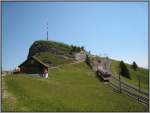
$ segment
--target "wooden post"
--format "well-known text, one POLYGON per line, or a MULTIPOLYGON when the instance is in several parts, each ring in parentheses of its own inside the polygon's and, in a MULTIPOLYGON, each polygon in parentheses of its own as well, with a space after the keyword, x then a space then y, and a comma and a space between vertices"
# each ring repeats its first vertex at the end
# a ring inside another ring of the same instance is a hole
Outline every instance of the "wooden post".
POLYGON ((119 82, 120 94, 121 92, 121 81, 120 72, 119 74, 119 82))
POLYGON ((140 84, 140 76, 138 76, 138 84, 139 88, 138 92, 139 94, 138 99, 138 103, 140 100, 140 89, 141 91, 140 84))
POLYGON ((2 71, 2 65, 1 68, 1 76, 3 74, 2 71))

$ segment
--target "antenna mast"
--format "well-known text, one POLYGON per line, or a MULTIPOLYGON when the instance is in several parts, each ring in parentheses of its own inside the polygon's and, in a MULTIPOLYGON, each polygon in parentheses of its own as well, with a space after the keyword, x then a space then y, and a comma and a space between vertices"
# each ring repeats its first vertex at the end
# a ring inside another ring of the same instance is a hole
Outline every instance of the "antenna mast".
POLYGON ((46 25, 47 25, 46 29, 47 27, 47 42, 48 40, 48 21, 46 25))

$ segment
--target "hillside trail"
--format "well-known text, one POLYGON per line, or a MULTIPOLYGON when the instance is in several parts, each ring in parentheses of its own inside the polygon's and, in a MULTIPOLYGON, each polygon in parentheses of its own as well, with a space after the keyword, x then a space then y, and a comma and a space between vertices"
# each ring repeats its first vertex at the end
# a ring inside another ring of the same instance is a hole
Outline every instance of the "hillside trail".
POLYGON ((8 92, 8 87, 5 82, 3 77, 2 76, 1 85, 1 102, 2 106, 6 104, 6 99, 8 101, 9 99, 9 101, 8 105, 10 109, 12 109, 16 106, 14 106, 16 103, 16 98, 12 93, 8 92))
MULTIPOLYGON (((70 65, 77 64, 85 61, 77 61, 67 64, 65 64, 65 65, 70 65)), ((59 65, 54 67, 49 68, 49 70, 52 69, 58 68, 62 66, 63 66, 64 64, 59 65)))

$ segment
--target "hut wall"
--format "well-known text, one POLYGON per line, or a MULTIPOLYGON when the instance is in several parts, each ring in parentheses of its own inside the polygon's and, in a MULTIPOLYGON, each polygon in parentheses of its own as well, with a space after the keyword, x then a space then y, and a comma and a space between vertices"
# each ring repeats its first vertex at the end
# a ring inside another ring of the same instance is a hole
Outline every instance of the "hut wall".
POLYGON ((21 67, 20 65, 20 71, 24 73, 35 74, 36 73, 41 74, 42 72, 42 65, 33 59, 31 59, 27 60, 21 67))

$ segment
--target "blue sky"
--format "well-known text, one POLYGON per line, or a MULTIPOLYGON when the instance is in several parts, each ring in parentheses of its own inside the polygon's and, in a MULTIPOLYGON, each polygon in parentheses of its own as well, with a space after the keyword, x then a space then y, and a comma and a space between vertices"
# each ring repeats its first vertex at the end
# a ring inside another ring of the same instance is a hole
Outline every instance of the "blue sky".
POLYGON ((93 54, 101 55, 106 54, 111 58, 119 60, 123 60, 128 63, 133 63, 131 62, 136 61, 138 65, 144 67, 148 67, 148 4, 145 2, 82 2, 3 2, 2 7, 2 63, 3 69, 13 69, 27 58, 28 53, 30 45, 36 40, 46 40, 46 22, 50 23, 49 24, 49 39, 62 42, 69 44, 75 44, 73 45, 83 46, 89 51, 93 54))

